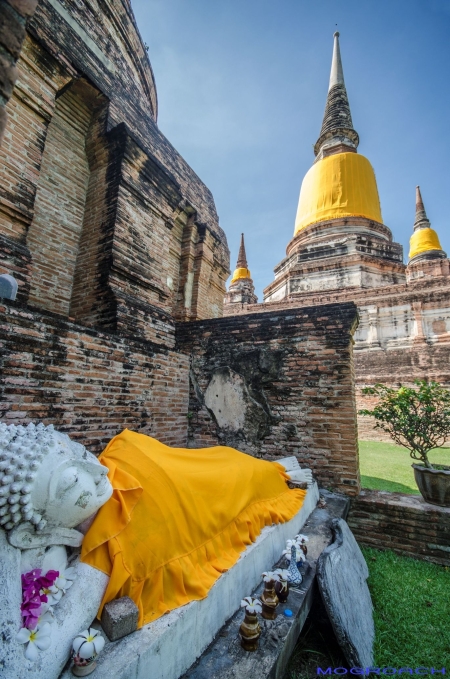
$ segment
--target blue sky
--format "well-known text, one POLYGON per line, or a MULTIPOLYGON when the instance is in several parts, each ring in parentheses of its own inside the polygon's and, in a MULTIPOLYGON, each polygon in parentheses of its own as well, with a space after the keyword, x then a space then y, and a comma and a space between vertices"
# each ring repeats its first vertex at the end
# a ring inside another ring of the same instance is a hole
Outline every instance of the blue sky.
POLYGON ((158 126, 211 190, 215 199, 221 226, 226 232, 231 252, 231 269, 235 266, 241 231, 245 233, 249 264, 260 301, 263 288, 273 280, 273 268, 285 255, 286 246, 292 237, 300 185, 314 158, 312 148, 319 134, 325 104, 331 60, 333 31, 339 30, 344 73, 355 128, 360 136, 359 152, 369 158, 376 172, 384 223, 392 229, 395 240, 403 245, 405 263, 414 219, 415 185, 420 184, 428 215, 441 240, 442 246, 450 256, 450 0, 215 0, 132 0, 133 9, 154 70, 159 100, 158 126))

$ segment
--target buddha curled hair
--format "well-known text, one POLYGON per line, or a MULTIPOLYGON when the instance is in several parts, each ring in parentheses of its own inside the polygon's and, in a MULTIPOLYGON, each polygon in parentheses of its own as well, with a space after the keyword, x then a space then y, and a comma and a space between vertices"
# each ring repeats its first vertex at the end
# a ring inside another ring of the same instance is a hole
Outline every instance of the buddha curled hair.
POLYGON ((56 444, 53 425, 46 426, 41 423, 36 426, 31 423, 25 427, 0 423, 0 524, 4 529, 9 531, 20 523, 27 521, 32 523, 38 530, 42 530, 46 524, 46 520, 34 508, 31 499, 32 488, 37 472, 44 458, 56 444))

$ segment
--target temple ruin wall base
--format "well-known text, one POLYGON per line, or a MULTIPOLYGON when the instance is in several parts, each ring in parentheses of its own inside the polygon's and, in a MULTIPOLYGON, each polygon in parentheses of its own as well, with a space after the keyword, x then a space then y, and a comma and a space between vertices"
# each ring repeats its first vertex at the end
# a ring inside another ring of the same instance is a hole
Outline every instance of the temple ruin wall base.
POLYGON ((359 544, 379 549, 389 549, 399 554, 447 566, 450 560, 450 508, 440 507, 426 503, 420 496, 363 489, 357 498, 352 499, 348 522, 359 544))

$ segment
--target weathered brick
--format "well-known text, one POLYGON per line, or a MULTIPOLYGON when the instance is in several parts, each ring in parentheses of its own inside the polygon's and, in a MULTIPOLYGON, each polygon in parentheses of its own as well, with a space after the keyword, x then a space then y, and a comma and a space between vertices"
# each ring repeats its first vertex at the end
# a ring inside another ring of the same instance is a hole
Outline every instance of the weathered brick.
POLYGON ((25 22, 23 18, 18 16, 16 12, 12 9, 11 5, 3 0, 0 0, 0 14, 1 18, 0 25, 0 45, 11 54, 13 58, 18 59, 25 35, 25 22))
POLYGON ((38 0, 7 0, 7 2, 15 11, 19 13, 22 17, 27 18, 31 17, 34 13, 38 4, 38 0))
POLYGON ((64 320, 58 316, 24 307, 14 303, 0 305, 0 336, 3 346, 0 368, 0 398, 2 403, 0 417, 24 423, 41 420, 75 436, 97 454, 111 438, 125 427, 151 435, 170 445, 182 446, 186 444, 187 429, 189 360, 187 356, 150 342, 105 334, 64 320), (168 369, 175 369, 179 378, 179 388, 174 390, 169 380, 155 390, 153 380, 164 376, 168 369), (15 377, 16 366, 20 367, 21 377, 15 377), (131 359, 134 365, 133 371, 127 367, 131 359), (114 371, 110 367, 114 356, 114 371), (67 380, 68 375, 74 376, 72 381, 67 380))
POLYGON ((259 457, 273 459, 296 454, 301 465, 311 467, 322 485, 353 495, 359 491, 359 477, 352 363, 352 332, 356 308, 351 304, 314 308, 232 317, 177 325, 177 348, 191 355, 191 368, 197 386, 191 385, 189 405, 189 446, 229 444, 259 457), (256 436, 244 431, 242 438, 219 429, 214 418, 203 403, 200 394, 204 394, 214 371, 225 366, 243 376, 250 393, 270 414, 271 424, 256 436), (318 369, 322 364, 322 352, 331 348, 337 361, 348 367, 347 371, 325 373, 318 369), (338 318, 339 322, 327 327, 316 318, 338 318), (305 361, 297 361, 300 340, 303 346, 305 361), (312 331, 307 333, 303 332, 306 325, 312 331))
POLYGON ((348 523, 359 543, 381 549, 392 549, 397 553, 424 559, 428 561, 445 565, 450 563, 449 551, 450 545, 450 508, 439 507, 426 503, 420 496, 363 490, 360 495, 352 500, 348 523))
MULTIPOLYGON (((174 329, 169 315, 185 320, 221 315, 230 257, 224 233, 219 226, 213 198, 201 181, 163 136, 156 125, 156 96, 151 69, 129 5, 114 0, 110 16, 94 13, 88 4, 69 2, 64 6, 103 53, 109 54, 106 60, 86 58, 86 45, 59 16, 51 4, 44 1, 38 4, 19 64, 19 82, 7 107, 10 114, 0 165, 2 200, 0 204, 0 232, 30 248, 34 269, 19 272, 31 287, 30 301, 37 306, 113 332, 133 334, 165 345, 174 329), (124 34, 135 53, 123 50, 124 34)), ((30 16, 33 2, 11 0, 4 11, 11 17, 30 16)), ((17 40, 13 52, 18 57, 21 40, 17 40)), ((7 37, 15 36, 8 24, 7 37)))

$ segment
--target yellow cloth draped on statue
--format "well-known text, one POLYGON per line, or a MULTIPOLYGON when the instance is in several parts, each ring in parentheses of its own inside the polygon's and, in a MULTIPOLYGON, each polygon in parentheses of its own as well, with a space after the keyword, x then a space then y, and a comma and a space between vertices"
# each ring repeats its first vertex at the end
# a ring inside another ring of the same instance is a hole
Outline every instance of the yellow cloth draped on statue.
POLYGON ((306 491, 288 489, 285 481, 289 478, 281 465, 257 459, 227 447, 199 449, 183 449, 171 448, 148 436, 126 430, 112 439, 99 459, 110 470, 108 475, 114 489, 112 497, 99 511, 83 542, 81 560, 109 575, 110 579, 99 612, 108 601, 123 596, 131 597, 139 608, 139 627, 190 601, 204 598, 220 575, 234 565, 247 545, 254 541, 264 526, 290 520, 302 506, 306 491))

